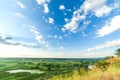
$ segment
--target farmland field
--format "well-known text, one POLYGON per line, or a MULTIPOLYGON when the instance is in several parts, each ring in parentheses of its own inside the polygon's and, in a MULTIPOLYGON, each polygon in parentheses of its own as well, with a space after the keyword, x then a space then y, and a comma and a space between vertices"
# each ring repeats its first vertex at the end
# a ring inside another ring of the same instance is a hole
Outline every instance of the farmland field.
POLYGON ((99 59, 69 59, 71 58, 67 59, 63 58, 64 59, 54 58, 41 58, 43 59, 35 58, 1 58, 0 61, 0 80, 47 80, 53 76, 63 74, 63 75, 67 73, 69 77, 71 74, 72 76, 72 71, 75 70, 79 70, 81 68, 85 68, 83 69, 88 70, 88 66, 90 66, 96 63, 99 59), (17 72, 14 72, 15 71, 17 72))

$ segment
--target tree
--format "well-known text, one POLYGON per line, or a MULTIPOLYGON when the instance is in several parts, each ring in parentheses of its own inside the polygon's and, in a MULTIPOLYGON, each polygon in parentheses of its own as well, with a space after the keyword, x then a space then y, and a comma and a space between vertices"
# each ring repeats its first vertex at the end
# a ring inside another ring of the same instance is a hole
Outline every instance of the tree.
POLYGON ((120 56, 120 49, 119 47, 116 51, 115 55, 120 56))

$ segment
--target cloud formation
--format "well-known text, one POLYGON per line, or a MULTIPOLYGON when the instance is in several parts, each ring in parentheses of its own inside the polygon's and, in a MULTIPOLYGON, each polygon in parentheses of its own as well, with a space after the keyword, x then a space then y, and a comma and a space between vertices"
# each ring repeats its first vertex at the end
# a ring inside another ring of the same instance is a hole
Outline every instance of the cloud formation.
POLYGON ((66 23, 69 22, 69 19, 65 18, 64 19, 64 20, 66 23))
POLYGON ((49 10, 48 3, 51 1, 49 0, 36 0, 36 1, 38 5, 42 5, 44 8, 43 12, 47 14, 48 12, 49 14, 49 10))
POLYGON ((21 8, 25 9, 25 5, 19 1, 17 1, 17 3, 21 8))
POLYGON ((105 5, 100 8, 94 11, 94 13, 97 17, 101 17, 105 15, 107 15, 112 11, 112 7, 109 7, 105 5))
POLYGON ((98 38, 99 37, 103 37, 110 34, 115 31, 119 29, 120 29, 120 21, 119 23, 120 19, 120 15, 116 15, 118 16, 114 16, 109 22, 104 25, 106 26, 104 26, 100 29, 98 30, 96 34, 98 38))
POLYGON ((1 34, 0 35, 0 43, 3 44, 11 45, 22 46, 27 47, 40 48, 40 46, 34 43, 29 43, 17 42, 13 40, 15 38, 1 34))
POLYGON ((102 49, 107 48, 118 46, 120 46, 120 39, 117 40, 109 41, 108 41, 100 45, 98 45, 92 48, 89 48, 85 51, 93 51, 102 49))
POLYGON ((48 4, 44 3, 46 4, 43 4, 44 8, 44 11, 43 12, 47 14, 48 12, 49 14, 48 4))
POLYGON ((40 5, 41 5, 47 2, 47 0, 36 0, 39 6, 40 5))
POLYGON ((54 24, 54 19, 52 18, 48 18, 48 22, 52 24, 54 24))
POLYGON ((44 41, 44 39, 42 35, 40 35, 39 31, 33 26, 29 25, 30 29, 30 30, 35 36, 35 38, 38 42, 43 43, 44 41))
POLYGON ((20 13, 16 13, 14 14, 22 18, 25 18, 25 16, 20 13))
POLYGON ((9 37, 5 35, 1 34, 0 35, 0 42, 4 42, 3 43, 7 40, 11 40, 12 38, 13 37, 9 37))
MULTIPOLYGON (((73 12, 73 13, 72 17, 68 23, 66 23, 62 29, 63 31, 70 30, 72 32, 74 32, 81 26, 79 25, 81 21, 83 24, 83 22, 87 20, 85 19, 89 19, 88 16, 91 15, 95 15, 97 17, 101 17, 106 16, 112 12, 110 11, 112 11, 117 8, 118 8, 118 4, 120 3, 114 2, 113 5, 108 5, 106 4, 106 0, 98 0, 100 1, 96 0, 85 0, 83 4, 80 8, 73 12)), ((84 23, 83 26, 85 26, 84 23)))
POLYGON ((41 43, 38 45, 42 45, 41 44, 45 46, 46 47, 50 46, 49 45, 48 42, 45 41, 44 38, 40 33, 35 26, 27 25, 30 27, 30 31, 34 34, 35 38, 37 41, 37 42, 41 43))
POLYGON ((65 8, 65 6, 64 5, 60 5, 59 8, 60 10, 64 10, 65 8))

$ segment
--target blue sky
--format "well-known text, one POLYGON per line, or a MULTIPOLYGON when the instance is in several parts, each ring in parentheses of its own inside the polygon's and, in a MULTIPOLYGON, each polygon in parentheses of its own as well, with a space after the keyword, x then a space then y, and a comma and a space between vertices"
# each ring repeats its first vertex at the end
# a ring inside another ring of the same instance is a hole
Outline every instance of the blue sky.
POLYGON ((54 57, 58 58, 65 57, 69 58, 70 57, 78 58, 91 57, 102 57, 112 55, 116 49, 120 47, 120 1, 118 0, 4 0, 0 1, 0 53, 1 53, 0 57, 54 57))

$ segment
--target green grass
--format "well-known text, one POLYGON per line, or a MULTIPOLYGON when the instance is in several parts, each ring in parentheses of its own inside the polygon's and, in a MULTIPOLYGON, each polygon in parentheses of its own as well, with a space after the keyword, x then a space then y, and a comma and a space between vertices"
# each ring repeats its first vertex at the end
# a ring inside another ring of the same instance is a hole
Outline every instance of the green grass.
POLYGON ((3 58, 5 59, 0 59, 0 80, 47 80, 55 76, 61 75, 63 76, 67 76, 72 75, 73 71, 74 70, 78 70, 79 68, 86 67, 87 70, 87 66, 95 63, 96 62, 98 61, 96 60, 81 60, 77 59, 79 60, 70 59, 66 60, 68 59, 63 60, 65 59, 11 59, 3 58), (15 70, 17 69, 21 69, 30 70, 34 69, 44 71, 46 72, 42 74, 36 74, 24 73, 26 72, 22 73, 13 73, 11 74, 5 71, 11 70, 15 70))

